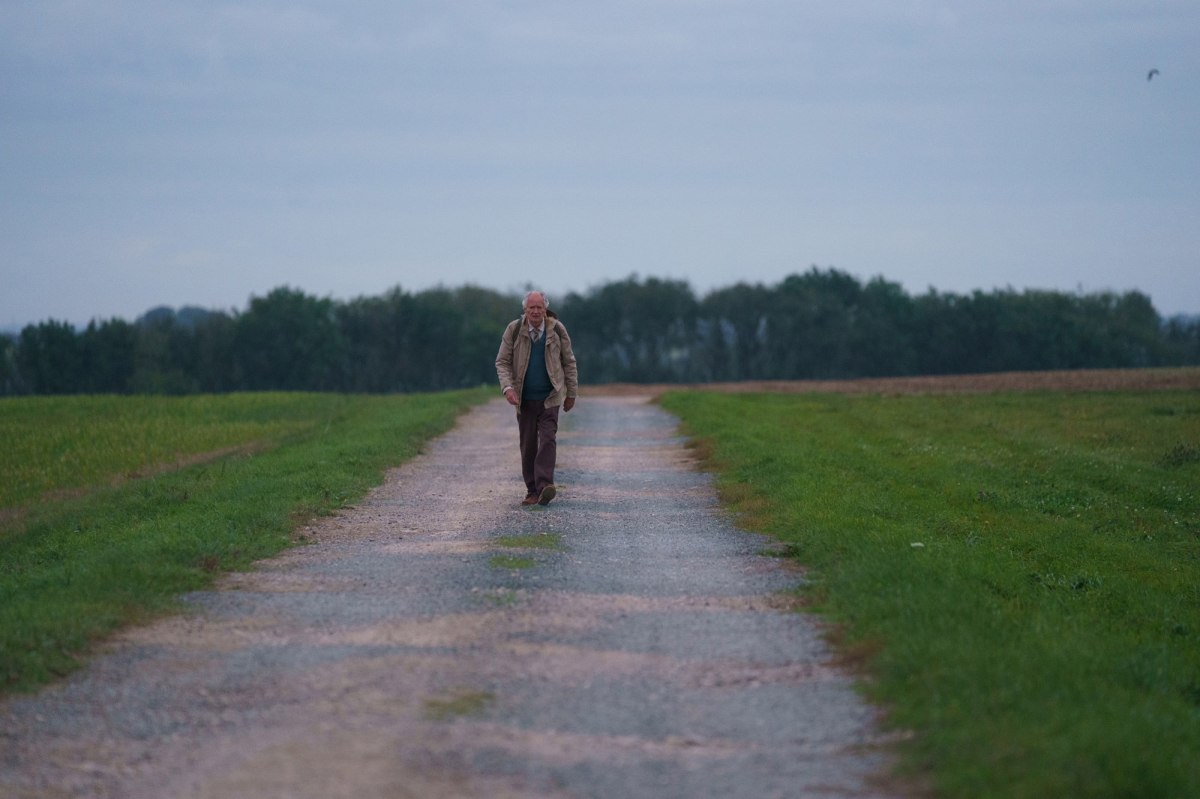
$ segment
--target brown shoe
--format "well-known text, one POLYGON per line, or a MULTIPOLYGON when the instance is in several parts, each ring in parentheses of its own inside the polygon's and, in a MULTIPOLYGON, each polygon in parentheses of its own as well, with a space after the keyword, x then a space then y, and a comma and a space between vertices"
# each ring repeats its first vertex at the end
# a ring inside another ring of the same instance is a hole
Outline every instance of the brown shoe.
POLYGON ((522 506, 528 506, 536 504, 539 500, 539 495, 535 493, 529 493, 524 499, 521 503, 522 506))
POLYGON ((547 506, 556 494, 556 487, 552 484, 551 484, 544 487, 536 501, 538 505, 547 506))

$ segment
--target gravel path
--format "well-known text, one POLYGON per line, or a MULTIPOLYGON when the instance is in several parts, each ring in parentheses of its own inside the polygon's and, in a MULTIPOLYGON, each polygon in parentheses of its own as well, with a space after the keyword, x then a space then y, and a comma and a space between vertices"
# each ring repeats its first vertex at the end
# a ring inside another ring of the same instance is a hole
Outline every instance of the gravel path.
POLYGON ((83 671, 38 695, 0 703, 0 795, 8 797, 689 797, 854 797, 883 795, 870 778, 889 762, 870 709, 832 668, 812 617, 785 611, 785 590, 801 578, 759 551, 765 540, 737 530, 718 512, 707 478, 689 469, 669 415, 638 397, 588 398, 562 420, 559 443, 559 498, 546 509, 522 509, 515 418, 502 401, 477 409, 415 461, 395 471, 363 502, 309 531, 317 542, 261 564, 258 572, 230 576, 218 590, 188 596, 193 612, 123 634, 83 671))

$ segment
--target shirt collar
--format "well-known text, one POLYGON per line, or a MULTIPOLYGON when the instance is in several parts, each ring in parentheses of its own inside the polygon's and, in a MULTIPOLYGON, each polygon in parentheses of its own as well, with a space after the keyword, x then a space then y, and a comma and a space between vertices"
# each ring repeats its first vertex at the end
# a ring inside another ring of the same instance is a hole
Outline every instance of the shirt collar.
POLYGON ((531 339, 535 341, 540 338, 545 329, 545 319, 544 319, 536 329, 531 323, 527 321, 528 329, 530 333, 531 339))

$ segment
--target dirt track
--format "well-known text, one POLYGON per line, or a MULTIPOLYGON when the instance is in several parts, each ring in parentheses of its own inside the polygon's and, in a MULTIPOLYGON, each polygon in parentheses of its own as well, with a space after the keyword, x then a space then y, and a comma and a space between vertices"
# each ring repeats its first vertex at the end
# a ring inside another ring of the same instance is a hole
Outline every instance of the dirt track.
POLYGON ((585 386, 580 389, 583 396, 599 396, 658 395, 670 390, 697 390, 733 393, 768 392, 783 393, 906 394, 981 393, 1004 391, 1097 391, 1120 390, 1175 390, 1200 389, 1200 367, 1133 369, 1104 369, 1001 373, 836 380, 765 381, 696 384, 633 384, 623 383, 585 386))
POLYGON ((361 502, 308 531, 317 541, 185 598, 192 612, 120 634, 87 668, 36 695, 0 701, 0 796, 26 799, 74 796, 137 799, 459 799, 669 799, 752 797, 887 797, 893 792, 874 779, 889 764, 888 743, 876 715, 832 664, 814 617, 788 611, 802 575, 762 551, 770 542, 732 527, 705 476, 691 469, 671 417, 642 396, 585 400, 563 420, 559 441, 559 497, 548 508, 523 509, 514 417, 502 399, 477 409, 361 502))

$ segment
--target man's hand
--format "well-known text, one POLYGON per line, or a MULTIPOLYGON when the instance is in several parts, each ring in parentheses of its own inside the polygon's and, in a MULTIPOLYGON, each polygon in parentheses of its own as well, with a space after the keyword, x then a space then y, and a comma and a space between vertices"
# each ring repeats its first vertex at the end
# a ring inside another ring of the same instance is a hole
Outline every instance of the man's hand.
POLYGON ((569 412, 574 407, 575 403, 575 397, 567 397, 564 402, 563 407, 565 412, 569 412))
POLYGON ((514 389, 508 388, 505 392, 505 396, 510 405, 516 406, 519 405, 519 399, 514 389))

